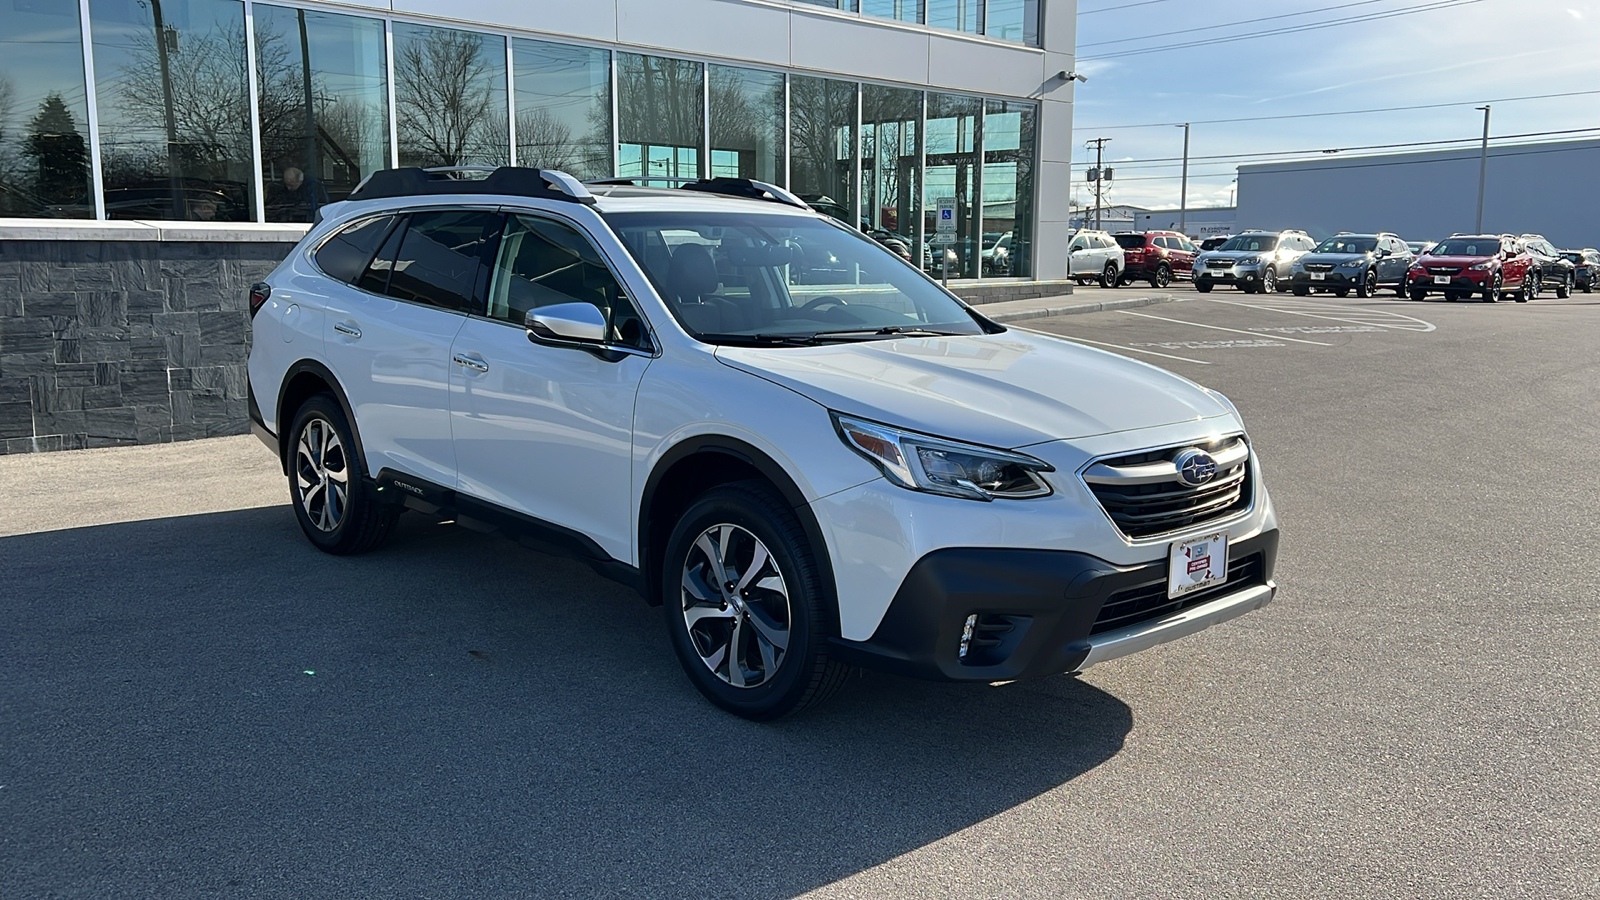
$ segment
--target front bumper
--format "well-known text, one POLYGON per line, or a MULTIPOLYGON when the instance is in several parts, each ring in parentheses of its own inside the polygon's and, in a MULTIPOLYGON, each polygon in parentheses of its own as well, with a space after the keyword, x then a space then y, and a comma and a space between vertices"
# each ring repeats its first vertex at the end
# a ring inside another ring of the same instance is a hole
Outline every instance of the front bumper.
POLYGON ((1350 290, 1356 287, 1364 270, 1360 269, 1351 269, 1347 270, 1337 268, 1328 272, 1314 273, 1303 270, 1295 270, 1290 277, 1290 283, 1296 287, 1307 287, 1311 289, 1341 289, 1350 290), (1312 279, 1313 274, 1323 275, 1321 279, 1312 279))
POLYGON ((1428 273, 1419 276, 1414 273, 1408 274, 1408 289, 1424 292, 1430 291, 1475 292, 1482 291, 1496 272, 1488 270, 1464 270, 1460 273, 1450 274, 1448 283, 1440 283, 1434 273, 1428 273))
POLYGON ((1229 546, 1229 582, 1193 596, 1168 601, 1166 559, 1122 567, 1087 554, 1068 551, 997 548, 953 548, 933 551, 917 561, 901 585, 875 633, 866 641, 833 640, 831 649, 839 659, 912 677, 960 681, 999 681, 1072 672, 1190 634, 1266 605, 1276 592, 1272 577, 1277 553, 1278 531, 1272 528, 1229 546), (964 625, 971 615, 979 616, 973 642, 965 659, 959 654, 964 625))
POLYGON ((1207 266, 1202 269, 1197 265, 1193 275, 1196 282, 1212 282, 1228 284, 1251 284, 1261 282, 1263 266, 1258 265, 1238 265, 1224 268, 1207 266))

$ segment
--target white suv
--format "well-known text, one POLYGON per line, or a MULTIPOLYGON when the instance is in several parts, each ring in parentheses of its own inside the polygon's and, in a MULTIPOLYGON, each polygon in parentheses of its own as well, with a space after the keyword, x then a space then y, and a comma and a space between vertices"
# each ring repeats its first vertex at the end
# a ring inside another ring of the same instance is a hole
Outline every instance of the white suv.
POLYGON ((1077 231, 1073 236, 1068 247, 1068 262, 1069 274, 1078 284, 1083 285, 1097 279, 1101 287, 1109 288, 1118 287, 1126 267, 1124 250, 1108 232, 1084 229, 1077 231))
POLYGON ((325 216, 250 299, 255 331, 248 372, 255 430, 281 458, 301 528, 316 547, 340 555, 377 547, 404 509, 499 529, 542 547, 573 553, 664 607, 669 638, 693 684, 714 703, 746 718, 772 719, 829 695, 854 663, 925 677, 988 682, 1076 671, 1239 615, 1269 602, 1278 535, 1275 515, 1236 409, 1221 395, 1147 364, 988 321, 881 246, 769 184, 722 178, 671 188, 579 183, 562 173, 502 168, 477 181, 412 168, 377 173, 325 216))

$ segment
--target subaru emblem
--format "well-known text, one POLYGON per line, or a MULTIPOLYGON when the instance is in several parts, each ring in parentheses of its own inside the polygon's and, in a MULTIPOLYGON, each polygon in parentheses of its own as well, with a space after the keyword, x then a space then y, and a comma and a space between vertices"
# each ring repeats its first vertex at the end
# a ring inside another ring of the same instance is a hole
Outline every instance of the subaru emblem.
POLYGON ((1216 460, 1206 451, 1196 448, 1190 448, 1180 452, 1174 460, 1180 481, 1190 486, 1196 487, 1206 484, 1214 478, 1217 471, 1216 460))

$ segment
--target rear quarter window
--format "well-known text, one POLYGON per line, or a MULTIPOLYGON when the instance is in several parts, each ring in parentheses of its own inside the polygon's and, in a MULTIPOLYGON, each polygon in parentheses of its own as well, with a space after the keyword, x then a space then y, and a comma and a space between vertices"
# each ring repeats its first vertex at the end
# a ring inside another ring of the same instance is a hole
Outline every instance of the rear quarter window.
POLYGON ((314 252, 316 266, 329 276, 347 284, 354 284, 368 265, 394 221, 394 216, 384 215, 364 219, 348 225, 338 231, 314 252))

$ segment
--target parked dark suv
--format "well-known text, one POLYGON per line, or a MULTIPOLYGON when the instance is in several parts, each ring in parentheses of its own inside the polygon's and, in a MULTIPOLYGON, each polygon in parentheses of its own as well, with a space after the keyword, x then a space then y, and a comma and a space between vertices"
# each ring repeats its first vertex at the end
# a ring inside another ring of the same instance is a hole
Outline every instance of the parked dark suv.
POLYGON ((1215 249, 1203 251, 1196 259, 1194 273, 1195 290, 1201 293, 1209 292, 1216 284, 1234 285, 1246 293, 1271 293, 1280 289, 1280 282, 1286 282, 1294 262, 1316 246, 1316 242, 1303 230, 1287 230, 1279 232, 1244 232, 1230 239, 1215 249))
POLYGON ((1593 291, 1597 277, 1600 273, 1600 251, 1593 248, 1586 248, 1582 250, 1568 250, 1561 253, 1563 257, 1574 264, 1575 286, 1587 294, 1593 291))
POLYGON ((1305 296, 1315 291, 1324 291, 1343 297, 1354 291, 1359 298, 1373 297, 1381 287, 1391 287, 1399 297, 1406 294, 1408 273, 1415 258, 1403 240, 1391 233, 1361 234, 1341 233, 1326 240, 1294 264, 1291 289, 1296 296, 1305 296))
POLYGON ((1113 236, 1123 249, 1126 266, 1120 284, 1128 284, 1137 280, 1146 280, 1155 288, 1164 288, 1175 279, 1190 279, 1198 249, 1187 237, 1173 231, 1151 231, 1140 233, 1119 233, 1113 236))
POLYGON ((1533 266, 1539 275, 1533 287, 1535 298, 1541 289, 1554 288, 1557 298, 1568 298, 1572 292, 1576 279, 1575 264, 1562 256, 1560 251, 1540 234, 1522 234, 1520 239, 1524 248, 1533 258, 1533 266))

